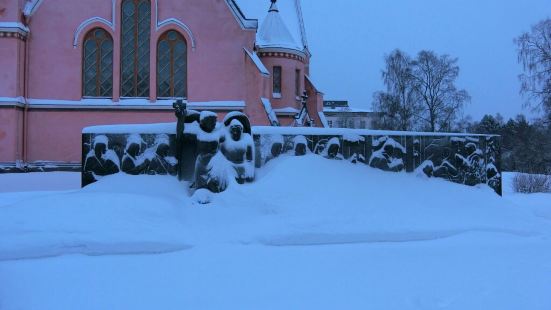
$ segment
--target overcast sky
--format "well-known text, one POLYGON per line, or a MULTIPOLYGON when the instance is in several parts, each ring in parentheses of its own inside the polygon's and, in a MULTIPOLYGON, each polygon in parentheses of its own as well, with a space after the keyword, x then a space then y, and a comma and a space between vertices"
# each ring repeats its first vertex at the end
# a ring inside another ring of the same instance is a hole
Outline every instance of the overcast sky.
POLYGON ((382 89, 381 74, 384 56, 397 47, 413 55, 423 49, 431 49, 439 53, 446 53, 458 58, 461 71, 457 86, 467 90, 473 98, 465 112, 477 119, 485 114, 499 112, 506 117, 512 117, 521 112, 530 113, 522 108, 523 99, 519 94, 518 74, 522 71, 517 61, 516 50, 513 39, 539 21, 551 15, 551 0, 394 0, 390 1, 370 0, 302 0, 304 17, 310 46, 313 55, 311 76, 325 94, 326 99, 348 99, 353 107, 371 107, 372 92, 382 89))

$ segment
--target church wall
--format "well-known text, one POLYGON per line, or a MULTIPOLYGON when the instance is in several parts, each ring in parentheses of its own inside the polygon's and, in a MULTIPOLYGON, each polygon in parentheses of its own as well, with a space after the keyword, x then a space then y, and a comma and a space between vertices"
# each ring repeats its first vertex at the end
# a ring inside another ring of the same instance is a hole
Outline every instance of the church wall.
POLYGON ((28 117, 30 125, 28 135, 28 162, 40 161, 81 162, 81 136, 82 128, 89 126, 105 124, 131 124, 169 122, 174 122, 175 118, 172 110, 162 111, 137 111, 133 110, 121 111, 106 110, 102 111, 78 110, 31 110, 28 117))
MULTIPOLYGON (((188 46, 188 100, 193 101, 242 100, 245 95, 245 78, 243 72, 243 47, 253 50, 255 31, 242 30, 225 1, 158 0, 158 18, 155 17, 155 1, 152 1, 152 14, 150 58, 151 73, 150 86, 150 99, 156 100, 156 49, 158 37, 167 30, 174 29, 180 32, 186 38, 188 46), (167 25, 157 30, 157 24, 169 18, 175 18, 188 26, 195 40, 196 48, 192 48, 192 39, 189 34, 176 25, 167 25), (209 16, 205 17, 205 12, 209 12, 209 16)), ((93 17, 99 17, 107 21, 112 21, 112 1, 76 0, 72 1, 56 0, 49 0, 43 2, 31 19, 30 26, 32 32, 30 54, 31 69, 30 84, 30 98, 49 99, 80 100, 82 92, 81 82, 82 41, 87 31, 102 24, 98 22, 85 27, 79 35, 76 48, 72 47, 75 33, 80 24, 93 17)), ((111 30, 108 26, 102 25, 114 36, 114 100, 119 99, 120 35, 120 0, 116 0, 115 11, 115 31, 111 30)))
POLYGON ((24 42, 17 38, 0 38, 0 97, 11 97, 9 98, 23 96, 23 72, 24 42))
POLYGON ((256 66, 250 58, 243 52, 243 57, 245 57, 246 90, 246 107, 244 112, 255 125, 271 125, 266 112, 266 111, 261 103, 261 98, 270 98, 267 87, 271 80, 270 76, 265 76, 261 74, 256 66))
POLYGON ((301 110, 301 99, 296 97, 295 90, 295 70, 297 69, 301 70, 301 89, 304 90, 304 76, 305 64, 300 61, 292 59, 280 57, 263 57, 262 61, 273 76, 273 66, 282 66, 282 91, 281 98, 273 98, 272 94, 273 92, 273 85, 270 79, 269 92, 270 100, 274 109, 291 107, 301 110))
MULTIPOLYGON (((36 109, 29 112, 29 122, 34 125, 29 127, 28 140, 27 146, 28 150, 27 162, 45 161, 49 161, 79 163, 81 160, 81 135, 82 129, 89 126, 119 124, 138 124, 161 123, 170 123, 176 121, 173 110, 106 110, 68 110, 36 109)), ((219 122, 222 121, 226 114, 225 112, 218 113, 219 122)))
POLYGON ((18 160, 22 160, 22 119, 23 113, 21 109, 16 107, 0 106, 0 162, 8 162, 12 163, 18 160))
POLYGON ((13 22, 20 21, 20 16, 21 18, 20 12, 23 7, 25 0, 0 0, 0 10, 4 10, 0 14, 0 22, 13 22))
MULTIPOLYGON (((82 97, 82 43, 87 32, 96 27, 104 28, 114 38, 113 100, 118 101, 120 97, 120 6, 121 0, 115 0, 114 30, 107 24, 113 20, 113 1, 72 0, 45 0, 30 19, 29 56, 30 61, 29 92, 28 97, 33 99, 74 100, 75 104, 68 107, 59 105, 52 109, 39 109, 31 107, 28 114, 27 162, 43 161, 80 162, 81 131, 83 127, 104 124, 171 122, 175 121, 172 110, 122 110, 92 109, 77 107, 82 97), (97 18, 77 32, 82 23, 93 17, 97 18)), ((260 97, 255 101, 248 99, 246 78, 247 74, 254 75, 252 68, 246 70, 243 47, 252 50, 255 38, 255 30, 243 30, 224 1, 159 0, 156 11, 154 0, 152 4, 150 56, 150 101, 156 101, 156 51, 158 38, 168 30, 176 30, 185 37, 188 47, 188 102, 226 101, 246 101, 253 120, 263 115, 252 105, 260 105, 260 97), (177 19, 188 27, 192 35, 173 23, 157 24, 172 18, 177 19)), ((14 161, 14 156, 0 154, 6 161, 14 161)), ((13 129, 8 129, 10 140, 13 136, 13 129)), ((0 57, 1 62, 14 57, 0 57)), ((13 84, 14 78, 8 77, 9 82, 13 84)), ((255 83, 261 83, 261 79, 256 79, 255 83)))
POLYGON ((309 97, 307 103, 307 107, 311 117, 313 118, 316 127, 324 127, 319 115, 318 111, 323 111, 323 94, 317 90, 313 84, 307 79, 303 79, 305 80, 305 88, 307 92, 309 97))
POLYGON ((45 0, 30 19, 29 26, 31 30, 29 54, 30 73, 29 80, 29 98, 50 99, 80 100, 82 92, 81 87, 81 66, 82 50, 73 48, 73 42, 74 32, 82 22, 91 17, 97 16, 107 20, 111 20, 111 1, 71 1, 45 0))

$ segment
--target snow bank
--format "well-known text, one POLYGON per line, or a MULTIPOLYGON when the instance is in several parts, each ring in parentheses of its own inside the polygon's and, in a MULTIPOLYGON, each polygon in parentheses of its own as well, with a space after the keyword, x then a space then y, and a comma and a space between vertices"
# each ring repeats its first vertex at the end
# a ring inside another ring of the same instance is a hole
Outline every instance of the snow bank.
POLYGON ((226 192, 210 196, 211 204, 202 205, 188 198, 187 183, 179 183, 173 177, 115 175, 107 177, 85 189, 60 193, 33 193, 9 204, 0 203, 0 299, 5 309, 113 309, 192 308, 286 309, 293 308, 326 309, 345 308, 408 309, 549 309, 551 298, 548 293, 551 286, 551 219, 535 214, 530 207, 506 198, 498 197, 488 186, 468 187, 436 179, 418 178, 411 174, 391 174, 342 161, 335 161, 312 155, 300 157, 282 155, 259 169, 256 183, 241 185, 231 184, 226 192))
MULTIPOLYGON (((26 191, 24 192, 37 191, 49 191, 72 190, 79 189, 81 184, 81 174, 73 172, 50 172, 46 173, 24 173, 0 174, 0 193, 8 193, 26 191)), ((0 206, 5 200, 7 195, 3 194, 0 199, 0 206)), ((9 194, 13 196, 18 194, 9 194)))
POLYGON ((302 157, 283 157, 267 164, 259 173, 256 183, 238 186, 232 182, 227 192, 213 196, 208 212, 200 211, 188 197, 186 184, 177 182, 174 177, 130 176, 122 174, 106 177, 96 184, 77 191, 37 197, 4 206, 0 209, 0 260, 72 253, 77 248, 79 252, 90 253, 136 250, 139 244, 144 244, 142 251, 162 251, 159 247, 147 246, 153 244, 168 244, 167 250, 214 242, 234 242, 268 244, 326 244, 356 242, 383 242, 406 239, 416 234, 428 239, 473 232, 498 232, 516 235, 529 235, 538 232, 538 221, 499 198, 487 185, 472 188, 439 180, 427 180, 404 174, 396 175, 344 162, 334 162, 315 155, 309 155, 302 157))
POLYGON ((77 253, 93 255, 132 253, 155 253, 189 247, 181 239, 182 228, 178 205, 184 205, 187 198, 183 186, 172 177, 132 176, 119 174, 103 178, 101 184, 94 184, 81 190, 37 195, 26 195, 21 193, 22 199, 12 199, 12 204, 0 204, 0 260, 44 257, 77 253))

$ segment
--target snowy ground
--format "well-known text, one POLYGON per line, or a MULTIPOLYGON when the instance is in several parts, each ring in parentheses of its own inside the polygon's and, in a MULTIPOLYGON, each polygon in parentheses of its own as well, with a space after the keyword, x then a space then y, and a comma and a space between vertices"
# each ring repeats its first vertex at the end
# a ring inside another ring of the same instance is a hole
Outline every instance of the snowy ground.
POLYGON ((209 206, 198 205, 188 198, 185 186, 171 177, 115 175, 79 191, 79 174, 0 175, 0 188, 26 192, 0 194, 0 309, 378 309, 551 309, 551 194, 521 195, 510 192, 510 174, 505 177, 505 197, 501 198, 485 186, 473 188, 434 179, 429 180, 412 175, 387 173, 341 161, 331 161, 314 156, 284 158, 271 162, 260 171, 258 181, 246 186, 231 185, 228 191, 215 197, 209 206))

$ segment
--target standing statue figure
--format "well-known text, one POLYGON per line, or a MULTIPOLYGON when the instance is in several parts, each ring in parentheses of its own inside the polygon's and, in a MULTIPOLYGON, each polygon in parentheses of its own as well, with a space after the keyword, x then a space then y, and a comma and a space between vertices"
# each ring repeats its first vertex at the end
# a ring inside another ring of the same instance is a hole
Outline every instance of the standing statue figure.
POLYGON ((238 119, 232 119, 226 133, 221 140, 221 152, 232 165, 236 173, 236 180, 239 184, 243 184, 246 182, 252 182, 254 178, 253 145, 253 141, 251 135, 243 132, 244 128, 243 124, 238 119))
POLYGON ((204 111, 200 115, 200 129, 197 135, 197 158, 195 164, 194 182, 192 186, 196 189, 207 189, 214 193, 218 193, 226 189, 221 187, 221 181, 218 176, 213 175, 210 173, 212 168, 211 161, 219 151, 219 142, 220 138, 219 133, 216 129, 217 121, 217 116, 214 112, 204 111))
POLYGON ((184 141, 184 134, 185 124, 187 113, 187 105, 182 100, 178 100, 172 104, 175 111, 175 115, 177 119, 176 134, 176 158, 178 161, 177 168, 179 181, 183 181, 183 176, 181 166, 182 153, 184 141))
POLYGON ((177 160, 176 169, 179 181, 183 181, 186 176, 188 170, 184 163, 191 160, 195 159, 195 152, 185 143, 191 143, 195 144, 195 141, 189 141, 189 137, 186 138, 185 132, 185 124, 187 124, 200 121, 200 113, 194 110, 188 110, 186 103, 181 100, 178 100, 172 104, 175 111, 175 115, 177 119, 175 147, 176 159, 177 160))

